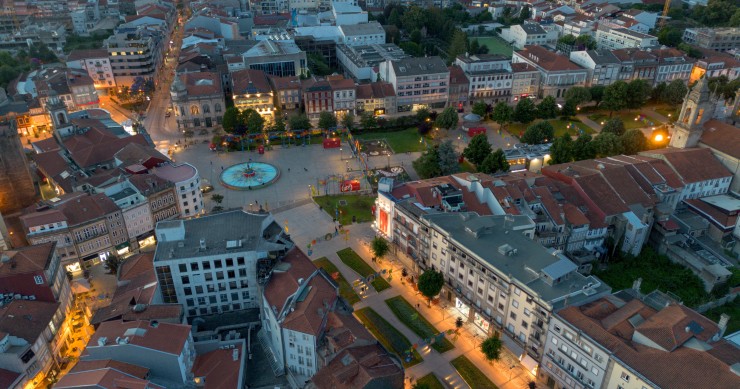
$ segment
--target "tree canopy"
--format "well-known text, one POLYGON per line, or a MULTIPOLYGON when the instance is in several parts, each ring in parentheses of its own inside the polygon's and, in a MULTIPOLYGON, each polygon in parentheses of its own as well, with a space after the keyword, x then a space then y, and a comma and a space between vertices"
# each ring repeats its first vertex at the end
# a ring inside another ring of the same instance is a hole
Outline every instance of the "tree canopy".
POLYGON ((435 125, 440 128, 444 129, 449 130, 457 126, 459 118, 458 119, 458 114, 454 107, 446 107, 437 117, 435 121, 435 125))
POLYGON ((481 164, 477 166, 478 170, 483 173, 492 174, 500 172, 507 172, 510 167, 505 155, 501 147, 494 152, 488 154, 481 164))
POLYGON ((438 162, 440 171, 440 175, 450 175, 458 172, 460 168, 458 161, 458 156, 453 145, 451 140, 447 140, 438 146, 438 162))
POLYGON ((566 133, 559 137, 554 140, 552 145, 550 149, 551 161, 552 164, 559 164, 571 162, 573 159, 573 141, 570 135, 566 133))
POLYGON ((553 141, 554 133, 554 128, 549 122, 545 121, 541 121, 528 127, 521 138, 521 142, 529 144, 539 144, 546 143, 549 141, 553 141))
POLYGON ((485 134, 478 134, 473 137, 470 141, 467 147, 464 149, 463 154, 469 161, 475 165, 480 165, 491 152, 492 152, 492 148, 485 134))
POLYGON ((620 137, 625 131, 625 127, 622 119, 618 117, 615 117, 608 120, 604 125, 601 132, 607 132, 612 133, 620 137))
POLYGON ((308 130, 312 128, 309 118, 304 114, 296 114, 289 117, 288 122, 291 130, 308 130))
POLYGON ((537 115, 539 118, 546 119, 555 118, 558 114, 559 109, 558 108, 556 100, 553 96, 546 96, 537 106, 537 115))
POLYGON ((527 98, 522 98, 517 104, 514 110, 513 115, 513 119, 518 122, 525 124, 532 122, 537 116, 537 109, 534 103, 531 99, 527 98))
POLYGON ((441 170, 439 162, 439 154, 437 148, 435 147, 426 151, 417 159, 412 163, 415 170, 419 176, 423 179, 437 177, 441 175, 441 170))
POLYGON ((513 119, 514 111, 506 102, 499 102, 494 106, 492 114, 492 119, 502 127, 513 119))
POLYGON ((318 127, 322 129, 327 129, 337 127, 337 120, 334 114, 330 112, 325 111, 321 112, 319 116, 318 127))
POLYGON ((501 351, 503 346, 503 342, 500 338, 498 333, 494 333, 494 335, 488 338, 481 343, 480 348, 486 359, 490 362, 494 361, 498 361, 501 357, 501 351))
POLYGON ((376 236, 371 243, 371 250, 374 257, 380 259, 384 257, 390 251, 390 247, 387 241, 381 237, 376 236))
POLYGON ((430 301, 439 294, 444 284, 444 277, 442 273, 438 271, 431 269, 426 269, 418 279, 418 288, 420 293, 424 296, 430 301))

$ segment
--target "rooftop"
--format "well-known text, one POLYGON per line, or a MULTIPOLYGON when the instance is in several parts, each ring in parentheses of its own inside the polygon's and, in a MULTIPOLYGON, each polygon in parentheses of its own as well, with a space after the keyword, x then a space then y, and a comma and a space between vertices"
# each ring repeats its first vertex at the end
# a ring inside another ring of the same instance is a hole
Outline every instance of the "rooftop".
MULTIPOLYGON (((0 278, 19 274, 32 273, 40 273, 49 268, 52 259, 54 255, 55 242, 50 242, 32 246, 22 247, 14 250, 0 251, 0 255, 4 258, 0 263, 0 278)), ((0 291, 2 291, 3 287, 0 287, 0 291)))
POLYGON ((242 368, 245 358, 245 350, 243 340, 242 343, 233 345, 233 348, 223 349, 218 349, 208 352, 198 354, 195 360, 192 370, 194 377, 204 379, 204 389, 240 389, 242 380, 242 368))
POLYGON ((384 28, 376 21, 371 21, 366 23, 343 25, 339 26, 339 28, 345 37, 350 36, 363 36, 375 34, 385 34, 384 28))
POLYGON ((718 120, 714 119, 707 121, 704 125, 704 130, 700 139, 700 144, 713 149, 737 159, 740 159, 740 128, 718 120))
POLYGON ((259 57, 276 56, 293 54, 297 54, 301 52, 300 48, 293 42, 283 41, 262 40, 242 55, 246 58, 250 58, 250 61, 259 60, 259 57))
POLYGON ((0 331, 25 340, 33 345, 36 341, 48 327, 60 305, 59 303, 46 302, 26 300, 14 300, 0 309, 0 331))
POLYGON ((722 178, 732 177, 732 173, 713 155, 710 149, 704 148, 680 149, 666 148, 655 150, 646 151, 639 154, 665 160, 683 180, 687 184, 722 178))
MULTIPOLYGON (((101 323, 97 330, 91 338, 87 345, 87 349, 99 347, 115 347, 117 338, 124 339, 128 339, 125 344, 129 344, 144 348, 156 350, 167 354, 178 355, 182 353, 186 343, 190 337, 191 326, 187 325, 162 322, 140 320, 127 322, 121 321, 110 321, 101 323), (103 337, 105 341, 103 346, 99 345, 103 342, 103 337)), ((83 351, 83 356, 87 353, 83 351)))
POLYGON ((515 52, 515 54, 529 62, 547 71, 574 71, 585 70, 578 65, 570 61, 568 57, 550 51, 540 46, 524 46, 526 47, 522 50, 515 52))
POLYGON ((272 89, 264 71, 253 69, 243 69, 231 73, 233 95, 247 94, 271 93, 272 89))
POLYGON ((395 61, 392 62, 393 70, 397 77, 435 74, 444 73, 448 75, 449 71, 444 60, 437 56, 432 57, 418 58, 406 58, 395 61))
POLYGON ((153 174, 159 177, 175 184, 186 181, 195 177, 198 173, 196 168, 192 165, 188 163, 177 164, 171 163, 169 164, 165 164, 152 169, 153 174))
POLYGON ((403 370, 393 356, 389 355, 387 351, 377 344, 363 346, 351 347, 341 352, 311 378, 312 383, 320 388, 348 389, 361 388, 404 388, 404 374, 403 370))

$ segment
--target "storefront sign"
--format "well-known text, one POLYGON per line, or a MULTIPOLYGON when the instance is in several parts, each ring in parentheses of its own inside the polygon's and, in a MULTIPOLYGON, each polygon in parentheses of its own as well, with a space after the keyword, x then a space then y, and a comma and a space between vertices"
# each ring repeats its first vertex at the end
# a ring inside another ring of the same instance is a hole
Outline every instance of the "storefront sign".
POLYGON ((345 180, 342 184, 340 190, 341 188, 341 192, 348 192, 359 191, 360 189, 360 182, 357 180, 345 180))

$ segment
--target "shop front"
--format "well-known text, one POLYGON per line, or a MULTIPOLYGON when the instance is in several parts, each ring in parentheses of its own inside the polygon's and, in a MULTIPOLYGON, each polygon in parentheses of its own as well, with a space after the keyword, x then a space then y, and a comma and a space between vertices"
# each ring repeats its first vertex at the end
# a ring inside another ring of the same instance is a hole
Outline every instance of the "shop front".
POLYGON ((464 320, 466 320, 469 316, 470 312, 470 308, 464 301, 457 297, 455 299, 455 306, 457 310, 461 313, 464 320))
POLYGON ((153 232, 150 233, 141 235, 137 237, 138 245, 139 245, 139 249, 142 249, 146 247, 155 245, 156 243, 156 239, 153 232))
POLYGON ((475 311, 474 316, 474 322, 476 326, 477 326, 487 334, 489 333, 490 328, 491 324, 489 320, 488 320, 482 315, 475 311))

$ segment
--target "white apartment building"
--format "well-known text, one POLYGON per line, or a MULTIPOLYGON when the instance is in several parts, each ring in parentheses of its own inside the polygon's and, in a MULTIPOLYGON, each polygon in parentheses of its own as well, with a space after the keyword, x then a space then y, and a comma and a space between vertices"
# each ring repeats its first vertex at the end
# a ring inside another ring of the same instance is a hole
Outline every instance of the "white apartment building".
POLYGON ((539 97, 553 96, 557 99, 563 99, 567 90, 572 87, 579 86, 585 86, 587 82, 588 72, 586 69, 570 61, 568 57, 550 51, 540 46, 527 46, 522 50, 513 52, 512 63, 527 63, 535 68, 540 72, 539 97))
POLYGON ((596 21, 583 15, 578 15, 563 22, 563 36, 568 35, 572 35, 576 37, 583 35, 593 35, 594 31, 593 31, 596 21))
POLYGON ((470 55, 466 54, 457 57, 455 63, 462 69, 469 81, 469 87, 470 101, 476 101, 481 100, 492 103, 505 102, 509 102, 511 98, 512 82, 514 75, 512 71, 510 58, 501 55, 483 54, 470 55))
MULTIPOLYGON (((516 355, 529 370, 534 370, 543 353, 547 324, 553 310, 566 304, 592 300, 609 292, 610 288, 593 276, 584 276, 576 271, 577 265, 556 251, 542 247, 534 242, 535 224, 528 216, 515 215, 483 216, 470 212, 431 212, 421 216, 420 226, 405 231, 409 239, 417 240, 421 248, 417 261, 420 268, 442 271, 446 283, 439 297, 456 310, 459 315, 475 325, 485 337, 495 331, 503 333, 504 344, 516 355)), ((395 222, 396 225, 405 224, 404 220, 395 222)))
POLYGON ((68 56, 66 60, 67 67, 70 68, 86 70, 89 76, 92 80, 96 89, 115 88, 116 84, 107 50, 103 49, 96 50, 73 50, 68 56))
POLYGON ((381 79, 393 85, 397 96, 398 112, 414 111, 422 107, 435 108, 444 108, 448 100, 450 72, 445 63, 439 56, 423 58, 406 58, 395 61, 385 61, 380 64, 379 71, 381 79))
POLYGON ((302 383, 309 379, 321 368, 318 351, 325 329, 327 317, 335 308, 338 294, 338 286, 327 273, 318 269, 300 249, 294 247, 271 272, 261 296, 262 328, 257 337, 269 349, 276 363, 274 367, 277 372, 287 372, 297 382, 302 383))
POLYGON ((570 52, 570 61, 588 70, 587 87, 598 85, 606 86, 611 84, 618 80, 621 64, 620 60, 608 50, 598 49, 600 50, 576 51, 570 52))
POLYGON ((156 228, 157 246, 154 263, 164 302, 183 304, 188 317, 220 313, 258 307, 260 303, 258 284, 262 267, 286 251, 293 245, 282 233, 282 229, 270 214, 254 214, 238 210, 193 219, 165 221, 158 223, 156 228))
POLYGON ((339 25, 339 29, 343 43, 349 46, 361 46, 377 44, 381 45, 386 43, 386 34, 384 28, 376 21, 366 23, 358 24, 339 25))
POLYGON ((651 52, 658 58, 658 63, 654 83, 656 85, 664 82, 669 83, 674 80, 678 79, 688 83, 694 66, 697 60, 690 57, 681 51, 676 49, 668 48, 667 49, 655 50, 651 52))
POLYGON ((558 32, 555 30, 547 30, 538 24, 530 23, 526 23, 521 25, 516 25, 502 29, 501 36, 502 38, 513 45, 516 49, 521 50, 526 46, 533 45, 541 46, 548 45, 554 45, 558 38, 558 32))
POLYGON ((174 184, 178 201, 178 208, 182 217, 190 217, 205 212, 203 205, 203 196, 200 190, 200 180, 197 168, 187 162, 180 164, 165 164, 152 169, 153 174, 174 184))
POLYGON ((151 233, 154 231, 154 225, 147 197, 141 194, 135 186, 127 180, 109 186, 104 189, 107 196, 121 209, 128 236, 130 247, 125 251, 130 251, 138 249, 138 238, 151 233))
POLYGON ((333 110, 339 119, 348 113, 355 113, 356 97, 356 86, 353 79, 346 79, 341 76, 331 76, 327 79, 330 86, 331 85, 333 110))
POLYGON ((657 37, 624 28, 611 28, 607 26, 600 26, 597 30, 595 36, 598 48, 611 50, 629 48, 646 48, 658 46, 659 44, 657 37))

